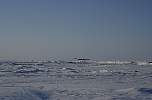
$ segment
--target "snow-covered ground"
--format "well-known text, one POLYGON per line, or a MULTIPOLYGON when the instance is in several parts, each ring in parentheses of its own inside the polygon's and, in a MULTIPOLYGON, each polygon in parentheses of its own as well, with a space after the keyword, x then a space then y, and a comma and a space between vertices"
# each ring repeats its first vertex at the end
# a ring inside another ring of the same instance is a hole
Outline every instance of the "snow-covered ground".
POLYGON ((0 100, 152 100, 152 66, 145 64, 141 66, 137 64, 118 64, 114 65, 106 64, 102 65, 90 64, 68 63, 61 63, 51 62, 47 63, 38 65, 35 64, 31 65, 17 65, 9 63, 2 63, 0 66, 0 100))

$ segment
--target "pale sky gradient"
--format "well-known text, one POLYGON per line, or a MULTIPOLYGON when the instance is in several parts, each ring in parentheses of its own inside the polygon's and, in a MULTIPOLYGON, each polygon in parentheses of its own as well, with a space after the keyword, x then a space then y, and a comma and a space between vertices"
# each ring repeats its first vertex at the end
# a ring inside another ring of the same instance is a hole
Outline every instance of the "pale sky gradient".
POLYGON ((11 59, 40 59, 53 57, 58 58, 68 58, 81 57, 97 59, 134 59, 139 59, 143 60, 152 58, 152 45, 151 47, 152 39, 152 0, 0 0, 0 58, 11 59))

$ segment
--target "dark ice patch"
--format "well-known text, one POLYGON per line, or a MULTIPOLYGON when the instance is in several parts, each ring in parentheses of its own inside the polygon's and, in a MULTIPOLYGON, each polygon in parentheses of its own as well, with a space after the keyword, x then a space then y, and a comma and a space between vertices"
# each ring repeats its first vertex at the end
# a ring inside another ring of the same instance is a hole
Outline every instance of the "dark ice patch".
POLYGON ((38 97, 42 100, 49 100, 49 95, 46 93, 42 91, 40 91, 32 90, 32 92, 31 90, 32 94, 36 95, 38 97))
POLYGON ((145 94, 152 94, 152 88, 140 88, 138 91, 145 94))
POLYGON ((41 72, 45 72, 43 70, 35 69, 23 69, 15 71, 15 73, 34 73, 41 72))

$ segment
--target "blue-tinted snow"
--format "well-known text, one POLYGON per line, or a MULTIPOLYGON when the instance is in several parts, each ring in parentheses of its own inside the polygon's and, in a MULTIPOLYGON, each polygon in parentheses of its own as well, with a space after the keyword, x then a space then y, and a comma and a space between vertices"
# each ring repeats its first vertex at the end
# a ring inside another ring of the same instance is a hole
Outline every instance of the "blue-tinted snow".
POLYGON ((116 65, 102 65, 90 64, 64 63, 49 62, 49 63, 42 64, 36 65, 37 64, 29 65, 16 65, 9 63, 4 63, 0 65, 0 100, 152 100, 152 65, 143 65, 141 66, 133 64, 123 65, 124 64, 116 65))

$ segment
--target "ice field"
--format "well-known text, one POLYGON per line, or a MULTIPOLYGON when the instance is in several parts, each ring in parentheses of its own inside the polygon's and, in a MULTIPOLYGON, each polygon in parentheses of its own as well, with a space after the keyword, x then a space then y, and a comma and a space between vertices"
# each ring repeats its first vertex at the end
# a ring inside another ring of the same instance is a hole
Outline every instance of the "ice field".
POLYGON ((102 64, 98 65, 93 63, 84 64, 80 63, 50 62, 41 64, 16 64, 6 62, 0 64, 0 100, 152 100, 152 66, 150 65, 130 64, 102 64))

